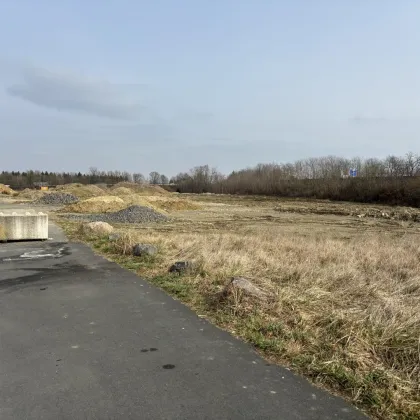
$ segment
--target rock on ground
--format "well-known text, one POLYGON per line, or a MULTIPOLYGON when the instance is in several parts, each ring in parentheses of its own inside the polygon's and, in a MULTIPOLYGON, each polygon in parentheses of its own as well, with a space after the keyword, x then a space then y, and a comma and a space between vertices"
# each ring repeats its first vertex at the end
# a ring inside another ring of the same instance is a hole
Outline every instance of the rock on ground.
POLYGON ((96 222, 92 222, 82 225, 83 233, 90 235, 101 235, 110 234, 113 230, 114 229, 112 226, 105 222, 98 221, 96 222))
POLYGON ((190 270, 193 269, 193 263, 190 261, 177 261, 179 262, 175 262, 169 269, 169 272, 172 273, 176 273, 180 274, 190 270))
POLYGON ((231 293, 236 290, 240 291, 248 296, 259 298, 261 299, 267 297, 267 294, 261 289, 253 284, 251 280, 241 277, 233 277, 230 281, 225 288, 222 294, 226 295, 231 293))
POLYGON ((133 255, 136 256, 151 256, 156 254, 158 249, 154 246, 150 244, 137 244, 133 246, 133 255))
POLYGON ((112 233, 108 236, 108 240, 112 242, 119 240, 122 236, 120 233, 112 233))

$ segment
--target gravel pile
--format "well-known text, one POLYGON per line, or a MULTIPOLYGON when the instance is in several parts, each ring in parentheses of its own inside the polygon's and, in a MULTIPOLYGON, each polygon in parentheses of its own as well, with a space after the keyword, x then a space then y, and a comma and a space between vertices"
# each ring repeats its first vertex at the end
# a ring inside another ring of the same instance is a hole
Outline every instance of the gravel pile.
POLYGON ((111 223, 136 223, 159 222, 168 220, 168 217, 162 214, 157 212, 150 208, 141 206, 134 205, 124 209, 113 213, 91 214, 80 215, 72 214, 67 215, 69 218, 78 220, 101 221, 111 223))
POLYGON ((42 197, 37 200, 38 205, 39 204, 62 205, 64 205, 76 203, 80 200, 75 195, 66 193, 54 192, 56 193, 51 193, 43 195, 42 197))

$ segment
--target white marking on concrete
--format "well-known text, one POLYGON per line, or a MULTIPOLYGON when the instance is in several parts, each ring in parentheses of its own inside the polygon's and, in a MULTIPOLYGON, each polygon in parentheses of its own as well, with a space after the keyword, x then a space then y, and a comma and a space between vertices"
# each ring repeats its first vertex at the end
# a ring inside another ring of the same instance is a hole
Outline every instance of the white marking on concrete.
POLYGON ((74 345, 70 347, 73 349, 78 349, 79 347, 79 345, 74 345))
POLYGON ((278 392, 274 391, 270 391, 271 394, 276 394, 278 392))

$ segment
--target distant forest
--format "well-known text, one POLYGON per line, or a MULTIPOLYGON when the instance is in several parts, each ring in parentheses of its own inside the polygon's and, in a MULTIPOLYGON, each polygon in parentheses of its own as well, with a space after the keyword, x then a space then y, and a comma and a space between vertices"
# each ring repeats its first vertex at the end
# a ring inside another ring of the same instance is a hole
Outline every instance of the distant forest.
POLYGON ((186 173, 181 173, 171 179, 176 186, 177 192, 204 193, 279 196, 284 197, 324 199, 411 206, 420 207, 420 156, 413 153, 407 153, 404 157, 390 156, 384 159, 371 158, 367 159, 356 158, 348 159, 332 156, 313 158, 285 164, 260 164, 254 167, 232 172, 226 176, 207 166, 196 167, 186 173))
POLYGON ((148 180, 140 173, 131 173, 124 171, 102 171, 92 167, 88 173, 74 172, 52 172, 35 170, 19 171, 2 171, 0 175, 0 183, 8 185, 15 189, 30 188, 43 184, 53 186, 72 183, 89 184, 103 184, 112 185, 123 181, 140 183, 165 184, 169 182, 167 177, 156 172, 150 172, 148 180))
POLYGON ((0 183, 7 184, 14 188, 32 187, 42 182, 52 185, 71 183, 94 184, 113 184, 123 181, 168 185, 168 189, 182 193, 208 193, 275 196, 380 203, 420 207, 420 156, 413 153, 407 153, 404 157, 390 156, 384 159, 371 158, 367 159, 358 158, 348 159, 332 156, 312 158, 284 164, 261 164, 225 175, 207 165, 195 167, 187 172, 180 173, 169 180, 166 176, 152 171, 147 178, 140 173, 132 173, 117 171, 101 171, 93 167, 86 173, 59 173, 44 171, 9 172, 3 171, 0 175, 0 183))

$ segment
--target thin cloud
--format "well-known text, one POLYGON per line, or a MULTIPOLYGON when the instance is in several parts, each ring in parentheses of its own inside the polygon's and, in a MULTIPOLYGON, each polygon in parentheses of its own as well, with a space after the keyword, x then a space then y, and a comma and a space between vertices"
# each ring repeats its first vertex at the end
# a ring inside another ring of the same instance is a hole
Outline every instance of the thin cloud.
POLYGON ((20 98, 39 106, 56 110, 91 115, 113 119, 133 121, 150 120, 155 118, 153 113, 149 108, 134 101, 128 97, 123 88, 107 82, 92 81, 75 76, 55 73, 42 69, 29 68, 24 72, 24 83, 9 86, 6 90, 9 95, 20 98))
POLYGON ((367 124, 380 124, 390 122, 390 120, 386 118, 382 117, 372 117, 356 116, 351 118, 350 118, 349 122, 353 124, 360 124, 358 125, 367 124))

